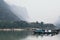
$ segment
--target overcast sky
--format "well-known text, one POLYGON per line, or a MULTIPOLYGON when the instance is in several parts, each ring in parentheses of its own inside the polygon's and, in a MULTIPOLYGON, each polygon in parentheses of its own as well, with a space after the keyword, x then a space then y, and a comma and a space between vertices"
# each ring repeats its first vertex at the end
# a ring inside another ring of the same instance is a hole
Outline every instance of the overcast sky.
POLYGON ((26 7, 29 17, 29 21, 37 21, 41 22, 42 21, 46 23, 52 23, 57 22, 55 21, 59 18, 60 14, 60 0, 4 0, 11 5, 21 6, 22 7, 26 7))

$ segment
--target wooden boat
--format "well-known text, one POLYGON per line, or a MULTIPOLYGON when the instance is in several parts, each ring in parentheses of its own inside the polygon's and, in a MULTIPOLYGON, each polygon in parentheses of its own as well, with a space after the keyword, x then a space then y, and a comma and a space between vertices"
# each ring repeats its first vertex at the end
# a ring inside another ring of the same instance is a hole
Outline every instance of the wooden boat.
POLYGON ((35 29, 34 34, 58 34, 59 32, 59 30, 36 30, 35 29))

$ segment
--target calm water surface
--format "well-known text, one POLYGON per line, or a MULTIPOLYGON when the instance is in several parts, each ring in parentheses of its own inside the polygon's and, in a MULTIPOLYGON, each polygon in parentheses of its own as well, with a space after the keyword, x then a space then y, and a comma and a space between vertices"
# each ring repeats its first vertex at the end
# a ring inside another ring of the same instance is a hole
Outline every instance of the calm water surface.
POLYGON ((18 31, 12 32, 11 31, 9 32, 4 31, 6 32, 2 31, 0 31, 0 40, 60 40, 60 34, 52 36, 50 34, 49 36, 45 35, 34 35, 32 32, 28 31, 24 31, 16 32, 18 31))

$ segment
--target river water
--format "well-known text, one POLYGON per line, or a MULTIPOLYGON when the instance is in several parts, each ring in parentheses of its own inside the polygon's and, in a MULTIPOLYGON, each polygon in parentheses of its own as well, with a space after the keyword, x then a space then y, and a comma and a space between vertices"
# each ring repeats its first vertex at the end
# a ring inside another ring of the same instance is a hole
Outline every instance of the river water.
POLYGON ((6 31, 0 31, 0 40, 60 40, 60 34, 54 35, 53 36, 49 35, 39 35, 35 34, 37 35, 33 34, 33 32, 27 31, 8 31, 10 32, 6 31))

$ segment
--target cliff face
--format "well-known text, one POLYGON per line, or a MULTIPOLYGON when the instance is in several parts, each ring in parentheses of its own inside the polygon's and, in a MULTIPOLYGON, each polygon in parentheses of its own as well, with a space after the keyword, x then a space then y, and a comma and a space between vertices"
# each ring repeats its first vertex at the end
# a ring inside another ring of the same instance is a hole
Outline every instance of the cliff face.
POLYGON ((11 21, 20 21, 20 18, 17 17, 9 8, 10 8, 9 5, 4 2, 4 0, 0 0, 0 20, 4 20, 11 21))

